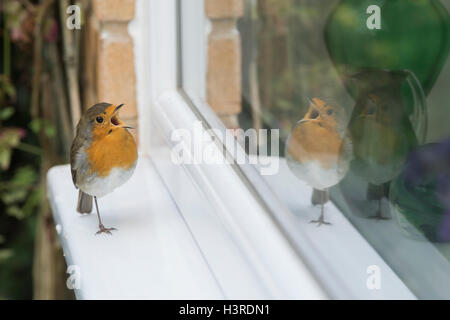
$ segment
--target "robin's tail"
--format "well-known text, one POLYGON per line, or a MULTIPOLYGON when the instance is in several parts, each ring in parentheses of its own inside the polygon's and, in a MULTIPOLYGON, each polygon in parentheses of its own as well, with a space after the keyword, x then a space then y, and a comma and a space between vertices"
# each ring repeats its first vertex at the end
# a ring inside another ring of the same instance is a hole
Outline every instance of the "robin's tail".
POLYGON ((92 196, 89 195, 79 190, 79 194, 77 207, 77 211, 80 213, 91 213, 92 209, 92 196))

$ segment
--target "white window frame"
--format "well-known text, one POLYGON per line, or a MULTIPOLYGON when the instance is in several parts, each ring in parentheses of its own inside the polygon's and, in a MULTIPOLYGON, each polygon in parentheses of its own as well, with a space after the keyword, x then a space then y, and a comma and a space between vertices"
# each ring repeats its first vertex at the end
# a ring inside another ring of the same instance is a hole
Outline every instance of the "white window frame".
MULTIPOLYGON (((387 265, 382 265, 390 273, 386 277, 398 287, 395 293, 375 295, 369 290, 354 290, 315 254, 308 246, 313 245, 310 239, 295 230, 295 219, 267 185, 252 165, 176 165, 170 161, 171 135, 174 129, 183 128, 193 132, 193 121, 202 120, 204 124, 224 132, 225 128, 205 102, 206 53, 208 20, 203 17, 203 0, 183 0, 184 23, 181 27, 193 34, 202 34, 179 47, 177 0, 136 0, 136 18, 130 25, 130 33, 134 39, 135 47, 140 137, 141 150, 149 156, 178 206, 189 229, 198 245, 225 298, 275 298, 298 299, 349 298, 414 298, 413 294, 408 290, 387 265), (189 65, 183 64, 182 73, 189 81, 184 83, 183 90, 179 88, 181 81, 177 70, 181 53, 190 61, 189 65), (194 188, 199 192, 196 199, 186 198, 185 188, 194 188)), ((355 236, 356 242, 370 252, 378 264, 385 263, 362 237, 355 236)), ((245 151, 241 148, 238 152, 245 155, 245 151)), ((360 234, 353 228, 355 235, 360 234)))
POLYGON ((173 164, 167 151, 172 130, 176 128, 192 129, 192 123, 199 118, 191 109, 184 94, 178 89, 177 68, 177 17, 175 0, 137 0, 136 18, 130 25, 130 34, 134 37, 135 47, 138 100, 140 118, 139 122, 141 151, 148 154, 163 179, 168 186, 176 203, 183 206, 180 210, 213 271, 222 290, 225 298, 291 298, 320 299, 328 297, 314 277, 292 248, 280 230, 246 187, 231 166, 220 166, 198 165, 182 166, 173 164), (214 207, 215 211, 201 210, 205 206, 183 198, 183 186, 188 187, 194 180, 198 189, 205 193, 203 201, 214 207), (216 191, 225 186, 234 191, 221 194, 216 191), (215 175, 215 186, 206 176, 215 175), (214 235, 207 229, 214 227, 214 235), (241 215, 240 220, 236 222, 236 215, 241 215), (282 271, 279 267, 280 262, 284 267, 282 271), (207 241, 214 241, 210 246, 207 241), (292 282, 299 284, 292 286, 292 282))

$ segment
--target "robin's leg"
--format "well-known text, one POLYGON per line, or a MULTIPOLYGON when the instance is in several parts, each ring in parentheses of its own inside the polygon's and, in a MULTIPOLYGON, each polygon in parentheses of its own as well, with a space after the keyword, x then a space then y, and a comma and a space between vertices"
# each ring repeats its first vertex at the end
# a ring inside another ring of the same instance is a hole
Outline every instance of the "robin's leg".
POLYGON ((369 184, 367 192, 367 196, 368 200, 376 200, 378 203, 377 211, 376 211, 375 215, 369 216, 369 219, 374 219, 378 221, 381 220, 388 220, 391 218, 387 217, 383 217, 381 207, 382 198, 385 196, 386 186, 385 184, 377 185, 375 185, 369 184))
POLYGON ((99 231, 96 232, 96 235, 102 233, 113 234, 110 232, 118 229, 114 228, 105 228, 102 223, 99 211, 97 201, 97 199, 94 195, 94 200, 96 208, 99 224, 99 231))
POLYGON ((377 221, 382 220, 390 220, 390 217, 386 217, 382 215, 381 204, 382 199, 381 198, 377 200, 378 204, 378 207, 375 215, 369 217, 369 219, 376 219, 377 221))
POLYGON ((323 190, 320 190, 313 188, 313 192, 311 198, 311 203, 314 205, 319 205, 328 201, 328 192, 323 190))
POLYGON ((321 213, 318 219, 316 220, 311 220, 310 223, 317 223, 317 225, 318 227, 322 225, 322 224, 327 225, 331 225, 331 223, 325 221, 324 218, 324 206, 327 201, 328 197, 327 190, 319 190, 320 194, 321 213))

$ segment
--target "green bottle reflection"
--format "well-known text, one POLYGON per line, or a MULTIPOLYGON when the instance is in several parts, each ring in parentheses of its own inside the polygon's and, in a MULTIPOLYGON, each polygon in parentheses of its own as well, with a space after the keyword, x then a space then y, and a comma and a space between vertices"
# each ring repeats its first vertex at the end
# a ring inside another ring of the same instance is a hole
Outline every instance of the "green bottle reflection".
POLYGON ((394 70, 409 70, 416 75, 426 95, 429 93, 440 73, 447 58, 450 46, 450 19, 446 8, 437 0, 341 0, 330 15, 325 28, 325 41, 332 60, 341 76, 352 74, 363 68, 368 68, 394 70), (379 28, 370 29, 368 23, 373 15, 378 13, 380 21, 379 28), (376 13, 370 13, 370 7, 375 6, 380 10, 376 13))

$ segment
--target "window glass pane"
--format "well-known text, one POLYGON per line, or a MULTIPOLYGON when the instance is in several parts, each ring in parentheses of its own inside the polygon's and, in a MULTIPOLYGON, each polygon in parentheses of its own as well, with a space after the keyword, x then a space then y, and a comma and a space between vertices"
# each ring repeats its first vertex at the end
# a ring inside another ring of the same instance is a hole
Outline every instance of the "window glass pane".
MULTIPOLYGON (((246 129, 269 129, 268 139, 258 139, 259 147, 268 144, 269 155, 279 158, 279 169, 262 177, 296 217, 299 232, 344 243, 347 236, 337 215, 342 214, 350 221, 403 282, 418 298, 450 298, 450 91, 450 62, 448 56, 450 44, 449 0, 292 0, 286 1, 264 0, 244 0, 242 11, 237 7, 223 13, 219 8, 205 7, 208 29, 207 40, 205 97, 208 102, 228 127, 246 129), (271 139, 277 139, 277 150, 271 150, 271 139), (270 135, 271 130, 279 130, 279 135, 270 135), (235 65, 236 55, 241 60, 235 65)), ((334 268, 341 263, 342 254, 326 261, 334 268)), ((365 254, 342 250, 352 260, 365 254)), ((327 257, 326 246, 321 243, 318 253, 327 257)), ((251 146, 245 149, 252 156, 257 155, 251 146)))

